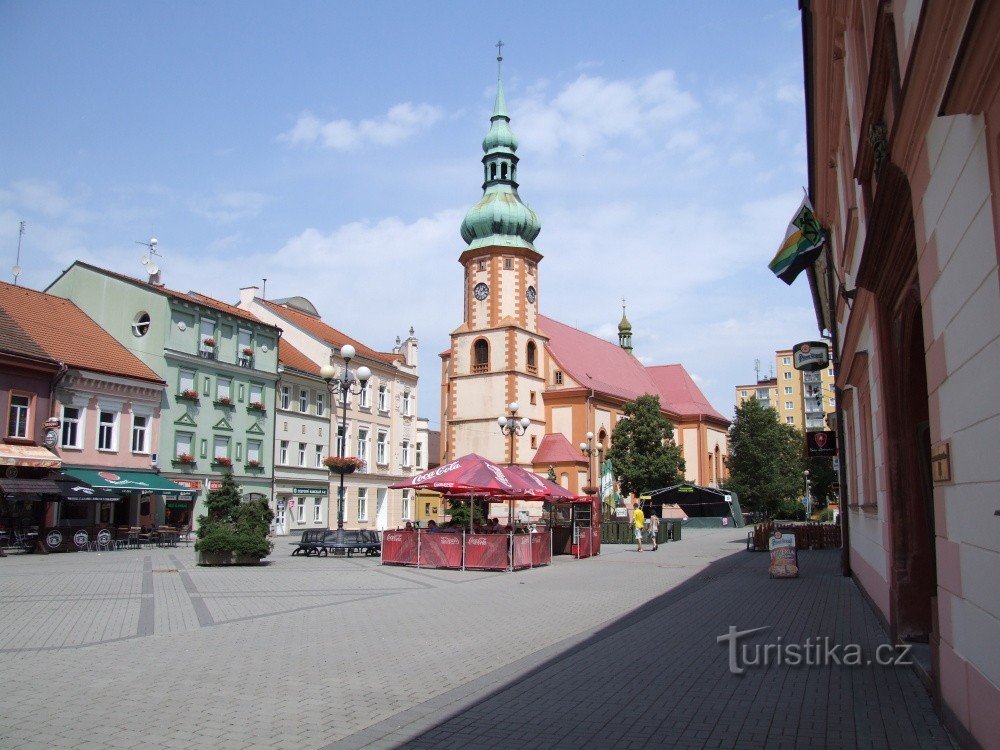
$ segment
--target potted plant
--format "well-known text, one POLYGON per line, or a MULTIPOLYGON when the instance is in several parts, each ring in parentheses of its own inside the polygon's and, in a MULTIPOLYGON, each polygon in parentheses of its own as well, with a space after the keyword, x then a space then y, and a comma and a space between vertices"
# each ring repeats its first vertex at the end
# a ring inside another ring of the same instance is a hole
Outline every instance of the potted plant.
POLYGON ((248 347, 243 347, 242 352, 242 354, 248 357, 249 357, 253 356, 254 352, 254 351, 253 347, 246 346, 248 347))
POLYGON ((224 406, 231 406, 233 403, 231 396, 223 396, 218 398, 217 403, 224 406))
POLYGON ((242 502, 240 490, 230 472, 223 477, 221 488, 209 492, 206 499, 207 514, 199 517, 195 547, 198 565, 235 565, 258 564, 270 553, 273 547, 267 536, 273 516, 266 500, 257 500, 247 503, 242 502))
POLYGON ((344 475, 352 473, 361 467, 363 462, 359 458, 353 457, 343 457, 331 456, 324 459, 323 463, 331 472, 344 475))
POLYGON ((197 390, 191 389, 185 389, 180 393, 180 397, 188 400, 197 401, 199 397, 197 390))
POLYGON ((186 453, 180 453, 175 459, 177 463, 183 464, 190 465, 195 463, 195 459, 193 455, 186 453))
POLYGON ((259 460, 251 459, 252 460, 247 460, 245 464, 248 469, 257 469, 262 468, 262 464, 259 460))
POLYGON ((584 494, 592 496, 598 494, 598 488, 593 486, 585 486, 581 488, 584 494))
POLYGON ((219 466, 228 467, 232 466, 232 461, 229 457, 223 456, 218 456, 214 458, 212 463, 219 466))
POLYGON ((216 340, 211 336, 203 338, 202 343, 206 348, 214 348, 216 345, 216 340))
POLYGON ((265 411, 265 407, 263 403, 259 401, 253 401, 248 404, 249 409, 261 411, 265 411))

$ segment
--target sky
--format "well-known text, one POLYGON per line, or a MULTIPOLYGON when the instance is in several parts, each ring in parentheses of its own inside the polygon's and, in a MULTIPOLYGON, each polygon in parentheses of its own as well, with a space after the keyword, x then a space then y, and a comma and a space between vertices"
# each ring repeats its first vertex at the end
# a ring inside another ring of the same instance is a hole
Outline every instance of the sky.
POLYGON ((645 364, 683 363, 717 410, 732 416, 734 385, 754 382, 757 358, 766 377, 775 350, 818 336, 805 274, 786 287, 767 268, 802 197, 807 178, 800 18, 795 1, 509 2, 100 2, 0 1, 0 280, 12 281, 21 220, 27 223, 20 250, 20 284, 42 290, 76 259, 145 278, 140 242, 156 236, 165 285, 235 302, 240 287, 267 284, 267 298, 305 295, 329 323, 376 349, 388 350, 412 325, 420 342, 420 414, 439 424, 440 353, 462 316, 461 220, 482 195, 481 148, 496 93, 498 39, 504 41, 503 81, 512 128, 519 141, 519 194, 540 218, 539 304, 541 313, 615 342, 624 297, 636 354, 645 364))

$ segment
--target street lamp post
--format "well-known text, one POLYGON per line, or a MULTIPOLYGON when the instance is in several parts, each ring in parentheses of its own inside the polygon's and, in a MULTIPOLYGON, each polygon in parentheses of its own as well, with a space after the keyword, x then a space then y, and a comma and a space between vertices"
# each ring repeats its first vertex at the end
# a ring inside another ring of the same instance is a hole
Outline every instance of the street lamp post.
MULTIPOLYGON (((355 346, 348 344, 341 347, 340 353, 344 360, 344 367, 339 378, 335 378, 336 370, 330 363, 320 368, 320 374, 326 383, 332 398, 336 393, 340 400, 342 408, 341 430, 337 440, 337 453, 339 458, 344 458, 346 454, 347 433, 346 428, 347 398, 348 394, 361 395, 371 375, 371 370, 363 365, 354 372, 349 369, 350 362, 356 354, 355 346)), ((337 530, 343 530, 345 505, 344 484, 344 472, 340 471, 337 510, 337 530)))
POLYGON ((808 469, 803 471, 805 483, 806 516, 806 521, 810 520, 811 514, 810 480, 809 479, 810 473, 808 469))
POLYGON ((594 433, 588 431, 586 434, 586 442, 580 442, 579 447, 582 453, 587 456, 588 472, 588 486, 583 490, 586 494, 591 495, 597 494, 597 489, 594 484, 593 479, 593 458, 603 452, 603 445, 599 444, 593 445, 594 433))
MULTIPOLYGON (((497 418, 497 423, 503 435, 509 436, 509 465, 513 465, 514 447, 514 440, 516 436, 524 435, 531 423, 529 418, 523 417, 519 420, 515 417, 520 405, 516 402, 511 402, 508 406, 509 415, 502 415, 497 418)), ((513 529, 513 502, 509 503, 509 525, 513 529)))

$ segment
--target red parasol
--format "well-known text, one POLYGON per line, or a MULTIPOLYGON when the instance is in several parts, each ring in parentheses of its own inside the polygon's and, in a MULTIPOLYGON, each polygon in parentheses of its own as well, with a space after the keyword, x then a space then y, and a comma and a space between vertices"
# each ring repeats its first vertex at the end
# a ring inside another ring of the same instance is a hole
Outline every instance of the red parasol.
POLYGON ((459 494, 480 493, 492 495, 511 495, 516 494, 515 486, 502 467, 477 454, 468 454, 428 471, 416 475, 404 481, 390 486, 391 489, 428 489, 449 494, 459 494))
POLYGON ((515 489, 516 497, 523 499, 547 500, 553 502, 575 500, 577 496, 561 486, 543 477, 516 465, 509 465, 501 467, 505 475, 509 478, 515 489))

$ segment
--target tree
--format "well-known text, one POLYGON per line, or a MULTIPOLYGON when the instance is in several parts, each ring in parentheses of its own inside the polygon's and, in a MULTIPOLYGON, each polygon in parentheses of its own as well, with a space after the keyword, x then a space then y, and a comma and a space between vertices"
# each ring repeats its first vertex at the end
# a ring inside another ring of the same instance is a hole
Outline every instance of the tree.
POLYGON ((273 514, 265 500, 242 502, 242 494, 231 473, 225 473, 220 489, 210 491, 206 498, 206 514, 199 517, 195 549, 203 553, 217 553, 262 559, 268 555, 273 547, 268 537, 273 514))
POLYGON ((674 425, 662 414, 658 395, 645 394, 623 406, 625 418, 619 421, 613 430, 611 446, 607 456, 611 461, 623 494, 636 494, 668 486, 674 483, 684 473, 684 462, 679 448, 673 441, 674 425))
MULTIPOLYGON (((450 520, 463 527, 467 527, 469 524, 470 510, 468 501, 456 498, 447 498, 448 508, 448 513, 450 520)), ((474 509, 474 523, 478 523, 484 520, 485 516, 484 506, 485 502, 481 499, 478 503, 473 503, 474 509)))
POLYGON ((833 459, 829 456, 819 456, 808 459, 808 465, 811 494, 813 501, 813 506, 817 508, 824 506, 836 498, 835 486, 839 480, 833 466, 833 459))
POLYGON ((751 398, 736 407, 729 442, 729 478, 725 483, 725 488, 736 492, 743 507, 769 518, 774 516, 784 507, 789 511, 794 503, 804 495, 804 435, 793 427, 779 423, 776 411, 751 398))

